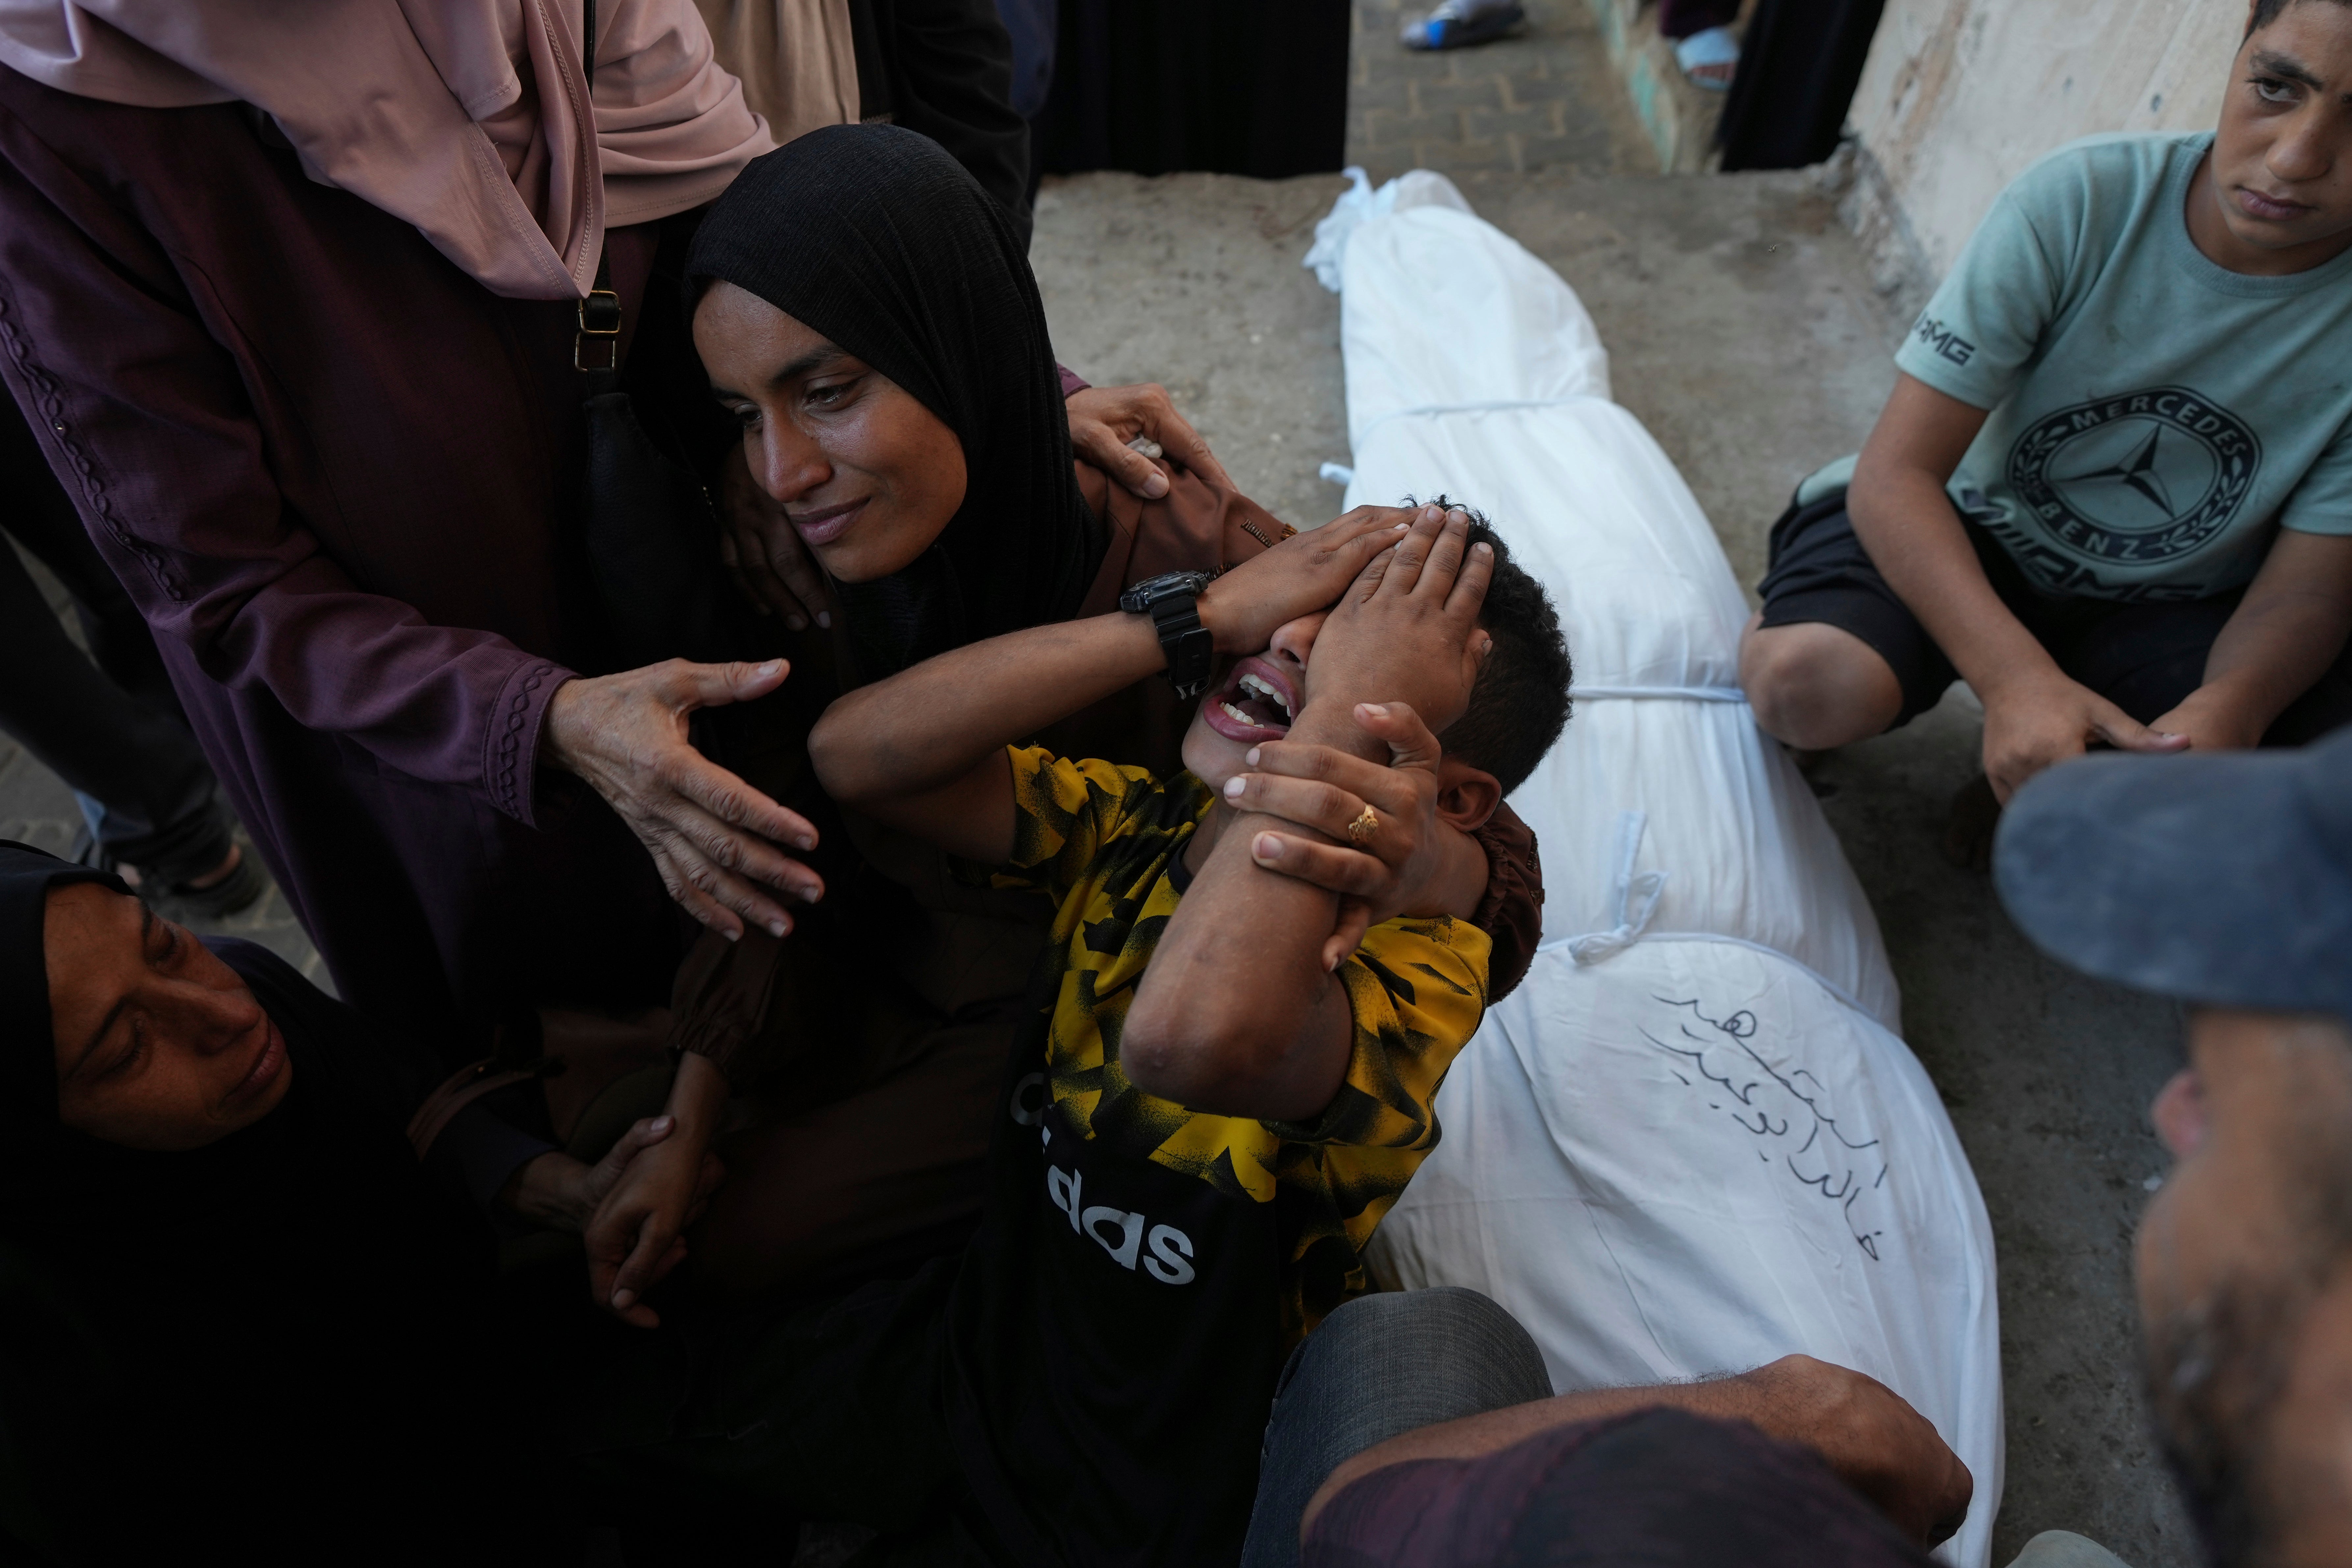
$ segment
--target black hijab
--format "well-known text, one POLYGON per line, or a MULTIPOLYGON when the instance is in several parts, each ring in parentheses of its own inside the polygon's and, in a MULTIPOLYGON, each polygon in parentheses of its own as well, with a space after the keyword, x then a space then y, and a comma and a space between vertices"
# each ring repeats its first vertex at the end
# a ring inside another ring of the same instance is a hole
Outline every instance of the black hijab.
POLYGON ((39 1355, 0 1358, 0 1426, 42 1435, 41 1447, 0 1453, 0 1482, 25 1481, 68 1562, 199 1556, 233 1546, 244 1562, 473 1560, 484 1529, 451 1478, 468 1475, 489 1496, 499 1427, 472 1405, 481 1382, 480 1283, 488 1279, 488 1237, 459 1198, 426 1180, 403 1132, 433 1068, 424 1051, 324 994, 267 949, 227 939, 207 942, 250 989, 283 1035, 293 1078, 282 1102, 260 1121, 197 1150, 165 1152, 124 1149, 65 1127, 59 1118, 45 943, 46 898, 57 885, 89 881, 128 894, 119 879, 0 840, 0 1321, 39 1342, 39 1355))
POLYGON ((908 569, 869 584, 838 584, 862 677, 877 678, 951 647, 1075 615, 1104 553, 1104 533, 1076 486, 1060 383, 1037 289, 1012 222, 962 168, 930 139, 894 126, 842 125, 813 132, 750 163, 702 221, 686 265, 689 310, 709 281, 727 280, 761 298, 893 380, 953 429, 962 447, 969 479, 964 502, 930 549, 908 569))
POLYGON ((284 1036, 293 1079, 284 1101, 260 1122, 197 1150, 166 1152, 127 1149, 68 1129, 60 1121, 45 943, 46 897, 57 886, 92 881, 127 898, 130 890, 114 876, 73 865, 22 844, 0 840, 0 1227, 36 1250, 80 1261, 120 1262, 122 1247, 140 1253, 153 1237, 169 1238, 171 1251, 208 1249, 276 1223, 299 1226, 326 1191, 345 1214, 380 1200, 405 1208, 421 1181, 402 1131, 430 1070, 415 1047, 380 1030, 312 986, 276 955, 250 943, 223 938, 209 944, 251 990, 284 1036))
POLYGON ((45 948, 46 899, 52 887, 91 881, 127 896, 128 889, 112 874, 75 865, 15 841, 0 840, 0 1024, 5 1048, 0 1048, 0 1158, 15 1162, 14 1152, 45 1144, 58 1132, 57 1088, 45 948))

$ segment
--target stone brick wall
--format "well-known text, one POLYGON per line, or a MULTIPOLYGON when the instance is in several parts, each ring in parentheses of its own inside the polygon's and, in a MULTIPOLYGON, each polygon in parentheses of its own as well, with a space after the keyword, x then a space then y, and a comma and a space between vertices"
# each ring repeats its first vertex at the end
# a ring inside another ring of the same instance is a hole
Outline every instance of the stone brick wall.
POLYGON ((1451 173, 1573 168, 1596 174, 1657 168, 1622 86, 1611 68, 1598 22, 1583 0, 1528 0, 1528 21, 1510 37, 1471 48, 1429 53, 1408 51, 1398 40, 1405 18, 1425 16, 1436 0, 1356 0, 1349 68, 1348 157, 1378 182, 1418 166, 1451 173))

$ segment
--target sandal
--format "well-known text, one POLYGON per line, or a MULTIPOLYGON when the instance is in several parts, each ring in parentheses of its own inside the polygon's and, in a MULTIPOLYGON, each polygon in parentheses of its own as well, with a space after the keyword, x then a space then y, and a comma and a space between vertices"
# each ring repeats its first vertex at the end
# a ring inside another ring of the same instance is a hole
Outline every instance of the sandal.
POLYGON ((1739 42, 1728 26, 1715 26, 1675 42, 1675 59, 1687 79, 1701 89, 1713 92, 1727 91, 1735 76, 1740 55, 1739 42))
POLYGON ((1405 24, 1401 40, 1408 49, 1425 51, 1459 47, 1496 40, 1525 19, 1525 8, 1516 0, 1444 0, 1424 18, 1405 24))

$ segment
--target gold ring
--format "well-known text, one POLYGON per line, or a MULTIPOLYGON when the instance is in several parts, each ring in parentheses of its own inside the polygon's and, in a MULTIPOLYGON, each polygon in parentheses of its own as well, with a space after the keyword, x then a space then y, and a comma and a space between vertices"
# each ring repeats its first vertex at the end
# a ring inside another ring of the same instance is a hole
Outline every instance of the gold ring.
POLYGON ((1350 840, 1360 845, 1370 841, 1380 826, 1380 819, 1372 807, 1367 805, 1359 816, 1347 824, 1346 831, 1350 840))

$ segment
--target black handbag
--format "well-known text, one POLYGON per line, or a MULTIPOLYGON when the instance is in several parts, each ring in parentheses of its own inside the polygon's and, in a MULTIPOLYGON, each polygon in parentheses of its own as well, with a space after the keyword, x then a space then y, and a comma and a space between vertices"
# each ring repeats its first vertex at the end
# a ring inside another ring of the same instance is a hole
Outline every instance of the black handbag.
MULTIPOLYGON (((580 507, 580 538, 602 619, 599 652, 610 670, 635 668, 672 658, 709 662, 761 657, 758 622, 725 577, 719 557, 719 524, 709 494, 691 465, 649 433, 624 381, 620 361, 623 310, 607 257, 600 258, 594 287, 579 303, 572 363, 583 378, 587 459, 580 507)), ((688 375, 672 374, 656 394, 707 402, 688 345, 680 341, 688 375)), ((595 18, 594 0, 583 0, 585 53, 592 77, 595 18)), ((683 341, 686 326, 653 310, 640 310, 639 340, 657 318, 683 341)))

